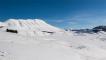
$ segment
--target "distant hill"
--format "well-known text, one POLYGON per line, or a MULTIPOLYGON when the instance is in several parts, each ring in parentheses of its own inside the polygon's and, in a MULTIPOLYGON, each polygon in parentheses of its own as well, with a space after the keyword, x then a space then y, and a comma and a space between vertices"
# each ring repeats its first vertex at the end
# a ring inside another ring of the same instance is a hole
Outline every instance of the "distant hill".
POLYGON ((76 29, 70 30, 72 29, 68 29, 65 31, 74 31, 76 33, 97 33, 101 31, 102 31, 106 32, 106 26, 97 26, 91 29, 76 29))
POLYGON ((98 27, 94 27, 93 30, 95 33, 100 32, 98 31, 102 31, 106 32, 106 26, 96 26, 98 27))

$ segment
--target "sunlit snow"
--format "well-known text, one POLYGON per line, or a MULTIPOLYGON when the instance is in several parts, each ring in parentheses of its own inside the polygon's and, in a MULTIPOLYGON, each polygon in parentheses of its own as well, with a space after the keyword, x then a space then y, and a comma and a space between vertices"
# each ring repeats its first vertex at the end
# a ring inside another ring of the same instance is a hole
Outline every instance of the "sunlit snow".
POLYGON ((10 19, 5 22, 0 23, 0 26, 3 26, 3 28, 0 28, 0 60, 106 60, 106 32, 102 32, 91 34, 84 33, 82 34, 77 34, 73 32, 69 31, 65 31, 56 27, 52 26, 48 24, 42 20, 36 19, 30 19, 26 20, 22 19, 10 19), (6 29, 16 30, 19 32, 17 33, 6 32, 6 29), (54 32, 53 34, 47 32, 54 32), (46 31, 46 32, 42 32, 42 31, 46 31))

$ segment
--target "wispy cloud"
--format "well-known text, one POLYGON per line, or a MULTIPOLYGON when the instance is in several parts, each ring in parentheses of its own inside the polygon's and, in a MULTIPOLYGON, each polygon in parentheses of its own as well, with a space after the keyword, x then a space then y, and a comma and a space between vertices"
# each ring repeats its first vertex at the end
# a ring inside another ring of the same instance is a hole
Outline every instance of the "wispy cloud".
POLYGON ((93 28, 95 26, 102 25, 106 25, 106 16, 105 15, 101 15, 100 17, 100 15, 90 14, 79 14, 81 15, 77 15, 67 19, 64 21, 68 24, 65 25, 68 25, 64 27, 69 28, 93 28))

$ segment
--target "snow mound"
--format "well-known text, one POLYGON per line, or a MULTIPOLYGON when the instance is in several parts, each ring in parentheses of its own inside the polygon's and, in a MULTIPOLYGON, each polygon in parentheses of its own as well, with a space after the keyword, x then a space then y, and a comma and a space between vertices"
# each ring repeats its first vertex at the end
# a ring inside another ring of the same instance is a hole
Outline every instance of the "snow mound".
POLYGON ((20 33, 27 35, 26 34, 26 33, 30 33, 31 35, 35 35, 37 33, 38 34, 42 34, 40 35, 44 34, 41 32, 58 32, 62 30, 60 29, 49 24, 48 24, 42 20, 40 19, 10 19, 4 23, 8 24, 7 25, 7 29, 16 30, 20 33))

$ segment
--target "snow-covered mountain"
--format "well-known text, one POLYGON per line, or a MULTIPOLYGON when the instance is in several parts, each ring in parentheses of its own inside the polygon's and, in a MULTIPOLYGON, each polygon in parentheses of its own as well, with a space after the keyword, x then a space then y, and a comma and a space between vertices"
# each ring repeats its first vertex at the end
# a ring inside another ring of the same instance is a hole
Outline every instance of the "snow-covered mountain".
POLYGON ((5 22, 8 24, 8 28, 11 29, 16 29, 17 30, 22 29, 29 30, 33 30, 46 31, 54 31, 52 32, 60 31, 60 29, 50 25, 43 21, 44 20, 38 19, 25 19, 27 20, 23 19, 9 19, 9 20, 5 22))
POLYGON ((61 29, 60 29, 49 24, 40 19, 11 19, 7 20, 6 22, 4 22, 6 25, 6 29, 13 30, 17 30, 19 34, 28 35, 35 36, 36 34, 40 35, 44 35, 43 34, 48 32, 49 33, 53 33, 60 32, 63 30, 61 29))

